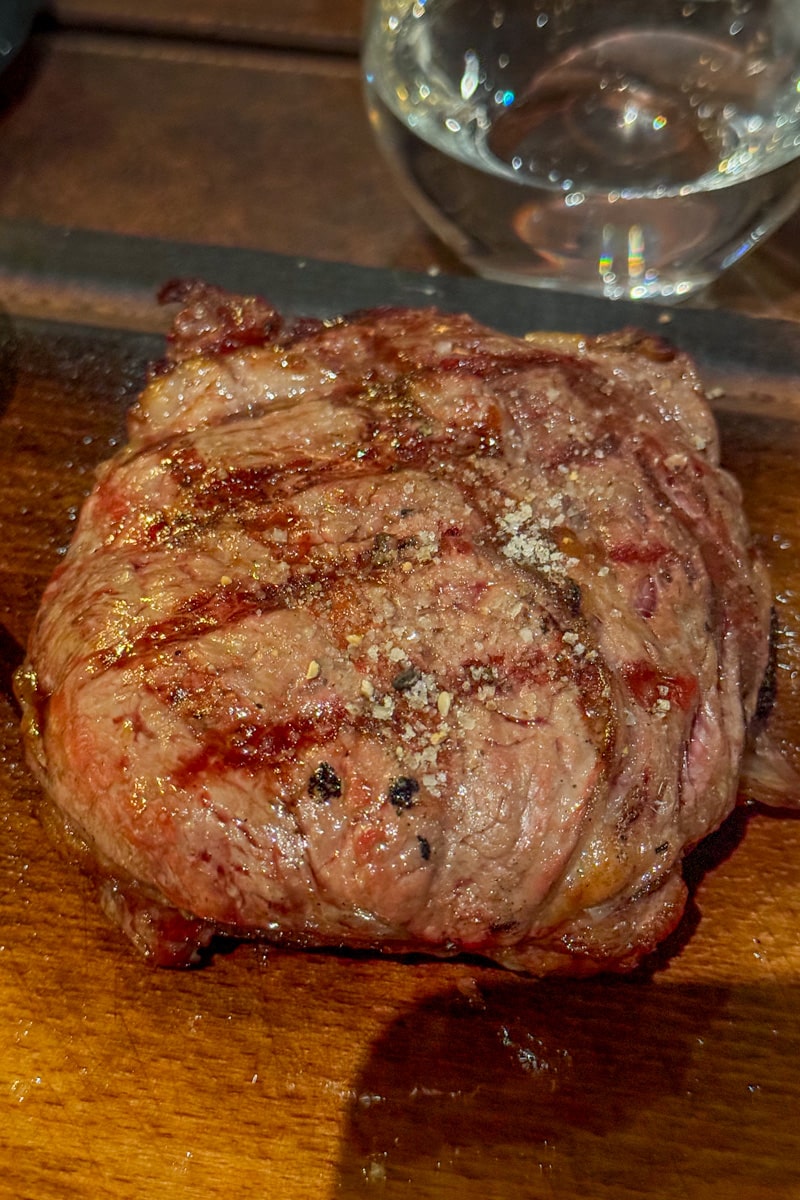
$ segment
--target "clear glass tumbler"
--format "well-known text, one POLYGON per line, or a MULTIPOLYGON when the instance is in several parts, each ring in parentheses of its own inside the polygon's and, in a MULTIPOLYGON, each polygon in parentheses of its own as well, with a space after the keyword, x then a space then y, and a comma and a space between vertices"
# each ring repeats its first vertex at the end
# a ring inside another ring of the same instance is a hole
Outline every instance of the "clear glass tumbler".
POLYGON ((611 297, 678 301, 706 285, 774 230, 800 204, 800 0, 371 0, 367 10, 362 58, 367 102, 376 133, 420 215, 464 261, 484 276, 611 297))

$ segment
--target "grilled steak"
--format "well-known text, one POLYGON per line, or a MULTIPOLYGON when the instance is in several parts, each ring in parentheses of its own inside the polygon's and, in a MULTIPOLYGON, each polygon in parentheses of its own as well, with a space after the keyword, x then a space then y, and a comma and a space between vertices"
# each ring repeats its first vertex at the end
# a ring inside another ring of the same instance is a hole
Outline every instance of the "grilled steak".
POLYGON ((284 321, 270 306, 197 284, 172 287, 167 298, 182 301, 167 355, 130 415, 130 443, 102 468, 66 556, 46 592, 18 683, 29 759, 71 838, 85 845, 103 877, 105 904, 154 962, 189 962, 216 932, 304 946, 338 945, 449 955, 467 950, 533 973, 630 969, 674 927, 685 905, 682 856, 732 811, 741 756, 768 657, 769 598, 764 572, 752 552, 735 481, 719 468, 716 430, 691 363, 660 340, 633 332, 585 340, 554 335, 519 340, 438 311, 376 310, 332 322, 284 321))

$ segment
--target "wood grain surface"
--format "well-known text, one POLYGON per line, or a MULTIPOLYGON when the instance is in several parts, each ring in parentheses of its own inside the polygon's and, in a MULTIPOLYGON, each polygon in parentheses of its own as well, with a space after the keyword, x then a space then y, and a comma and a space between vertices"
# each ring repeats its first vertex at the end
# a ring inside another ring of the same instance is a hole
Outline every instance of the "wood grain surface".
MULTIPOLYGON (((634 978, 540 983, 472 962, 438 963, 239 947, 201 971, 178 973, 147 968, 97 910, 91 884, 45 839, 35 815, 38 794, 22 764, 11 683, 43 585, 61 556, 96 465, 123 437, 124 413, 159 342, 155 338, 5 320, 0 330, 0 1126, 0 1198, 260 1196, 290 1199, 372 1196, 473 1200, 768 1200, 800 1199, 800 818, 748 805, 688 860, 693 901, 677 936, 634 978)), ((726 463, 740 475, 752 524, 772 566, 779 623, 779 692, 772 728, 793 759, 800 717, 800 478, 800 390, 794 377, 769 375, 768 364, 759 376, 708 376, 716 388, 726 463)))
POLYGON ((82 32, 63 32, 34 37, 0 85, 0 219, 36 219, 46 224, 299 254, 366 265, 420 268, 454 261, 421 227, 377 150, 365 113, 357 58, 82 32))
POLYGON ((361 30, 362 0, 229 0, 223 3, 218 0, 52 0, 47 9, 49 15, 65 28, 83 27, 161 35, 167 34, 277 46, 285 46, 355 53, 361 30))

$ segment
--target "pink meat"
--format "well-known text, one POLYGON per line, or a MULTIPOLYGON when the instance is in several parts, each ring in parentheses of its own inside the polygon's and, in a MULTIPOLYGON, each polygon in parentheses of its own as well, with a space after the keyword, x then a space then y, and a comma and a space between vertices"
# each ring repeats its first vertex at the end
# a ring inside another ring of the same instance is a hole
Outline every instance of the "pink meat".
POLYGON ((47 589, 19 681, 30 761, 68 831, 87 846, 103 877, 106 906, 154 961, 189 961, 215 932, 298 945, 342 945, 449 955, 467 950, 534 973, 630 969, 677 924, 685 902, 681 858, 733 808, 744 740, 767 662, 770 594, 751 546, 735 481, 719 468, 716 430, 691 363, 660 341, 634 332, 589 340, 548 335, 520 341, 440 311, 377 310, 332 322, 284 322, 270 306, 193 284, 169 292, 183 302, 166 363, 153 375, 130 417, 130 444, 102 467, 66 558, 47 589))

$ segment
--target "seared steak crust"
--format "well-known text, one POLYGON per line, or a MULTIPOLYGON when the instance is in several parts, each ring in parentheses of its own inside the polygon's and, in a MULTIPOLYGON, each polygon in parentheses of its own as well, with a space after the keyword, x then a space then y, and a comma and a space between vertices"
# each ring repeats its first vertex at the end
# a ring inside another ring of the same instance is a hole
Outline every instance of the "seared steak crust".
POLYGON ((130 444, 101 468, 65 559, 46 591, 20 680, 30 761, 67 827, 88 846, 107 877, 106 905, 155 961, 181 961, 217 929, 245 937, 445 954, 471 950, 520 970, 581 972, 631 967, 677 924, 684 904, 681 857, 732 810, 744 737, 766 665, 770 603, 764 574, 750 547, 737 485, 719 466, 716 430, 690 362, 659 340, 634 333, 585 340, 554 336, 518 340, 437 311, 379 310, 331 322, 284 322, 270 306, 193 284, 168 291, 183 302, 167 361, 152 376, 130 418, 130 444))

